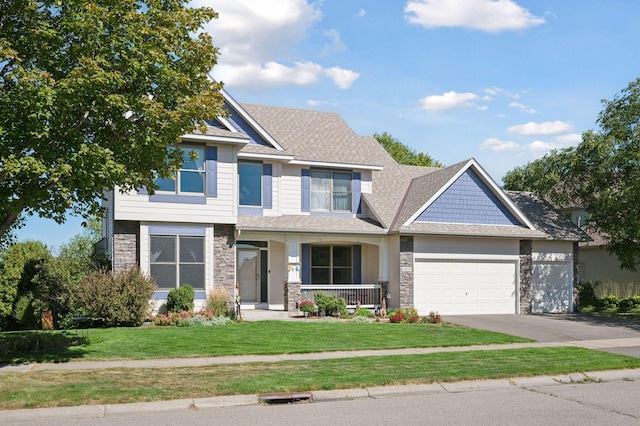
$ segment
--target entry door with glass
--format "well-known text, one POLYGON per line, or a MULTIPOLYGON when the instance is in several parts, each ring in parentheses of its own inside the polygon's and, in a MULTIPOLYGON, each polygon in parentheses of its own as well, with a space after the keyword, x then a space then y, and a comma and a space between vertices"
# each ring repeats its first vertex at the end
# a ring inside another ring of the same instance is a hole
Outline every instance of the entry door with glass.
POLYGON ((239 287, 239 292, 241 299, 241 303, 254 303, 267 302, 267 250, 255 248, 237 248, 237 275, 239 287))

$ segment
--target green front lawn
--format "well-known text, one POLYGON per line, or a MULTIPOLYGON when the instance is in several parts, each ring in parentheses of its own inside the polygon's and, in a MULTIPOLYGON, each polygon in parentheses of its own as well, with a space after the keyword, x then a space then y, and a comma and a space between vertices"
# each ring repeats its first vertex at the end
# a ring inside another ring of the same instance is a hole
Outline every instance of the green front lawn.
MULTIPOLYGON (((26 352, 24 343, 17 344, 39 332, 0 333, 0 363, 59 362, 79 360, 105 360, 216 356, 258 354, 302 353, 329 351, 452 346, 465 346, 483 344, 501 344, 532 341, 531 340, 499 333, 450 325, 321 322, 317 321, 301 322, 260 321, 210 327, 153 327, 131 328, 93 329, 88 331, 88 340, 86 344, 36 352, 26 352), (11 349, 16 347, 24 349, 17 351, 11 349)), ((70 333, 66 340, 74 336, 70 333)))
POLYGON ((424 355, 387 356, 327 360, 292 361, 269 364, 259 363, 211 366, 194 368, 142 369, 115 369, 84 371, 64 371, 46 370, 29 373, 5 373, 0 376, 0 409, 10 409, 97 404, 108 404, 191 398, 203 398, 222 395, 304 391, 327 389, 337 389, 415 383, 426 383, 561 374, 609 369, 640 368, 640 359, 572 347, 439 353, 424 355))

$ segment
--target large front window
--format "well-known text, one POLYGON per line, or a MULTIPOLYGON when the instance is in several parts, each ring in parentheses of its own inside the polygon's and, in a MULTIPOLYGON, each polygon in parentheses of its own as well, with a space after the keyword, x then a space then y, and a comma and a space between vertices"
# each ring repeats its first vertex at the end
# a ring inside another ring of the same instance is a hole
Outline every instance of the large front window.
POLYGON ((311 246, 311 284, 353 284, 352 250, 352 246, 311 246))
POLYGON ((205 274, 204 251, 204 236, 164 235, 150 235, 150 259, 151 275, 155 280, 159 289, 173 289, 187 284, 198 290, 204 290, 205 274))
POLYGON ((311 211, 341 211, 350 212, 352 209, 352 190, 351 185, 352 177, 351 173, 324 171, 318 171, 312 170, 310 174, 311 180, 311 211))
POLYGON ((238 163, 239 189, 239 204, 242 206, 253 206, 258 207, 262 206, 262 176, 263 172, 261 163, 238 163))
MULTIPOLYGON (((205 188, 205 157, 204 148, 200 147, 180 147, 183 154, 183 160, 181 168, 176 172, 172 172, 172 177, 168 178, 158 178, 155 183, 158 187, 158 192, 169 192, 181 194, 204 194, 205 188)), ((170 150, 175 150, 175 147, 169 147, 170 150)))

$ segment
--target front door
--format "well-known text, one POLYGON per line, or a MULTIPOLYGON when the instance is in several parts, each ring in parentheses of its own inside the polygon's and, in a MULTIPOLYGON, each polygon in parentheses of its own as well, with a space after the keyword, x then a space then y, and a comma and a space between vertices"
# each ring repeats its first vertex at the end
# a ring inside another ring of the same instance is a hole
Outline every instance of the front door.
POLYGON ((241 303, 255 303, 259 302, 260 290, 259 286, 260 282, 260 249, 237 249, 238 280, 241 303))

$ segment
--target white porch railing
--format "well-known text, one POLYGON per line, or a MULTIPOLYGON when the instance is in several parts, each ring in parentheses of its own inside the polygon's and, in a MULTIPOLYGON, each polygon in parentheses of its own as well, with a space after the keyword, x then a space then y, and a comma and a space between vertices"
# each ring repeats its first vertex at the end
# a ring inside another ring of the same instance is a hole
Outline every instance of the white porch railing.
POLYGON ((312 300, 314 299, 314 294, 319 291, 325 294, 334 295, 339 298, 345 298, 347 304, 347 308, 355 308, 359 305, 366 308, 379 308, 381 303, 381 284, 363 284, 341 285, 308 285, 304 284, 301 286, 302 298, 312 300))

